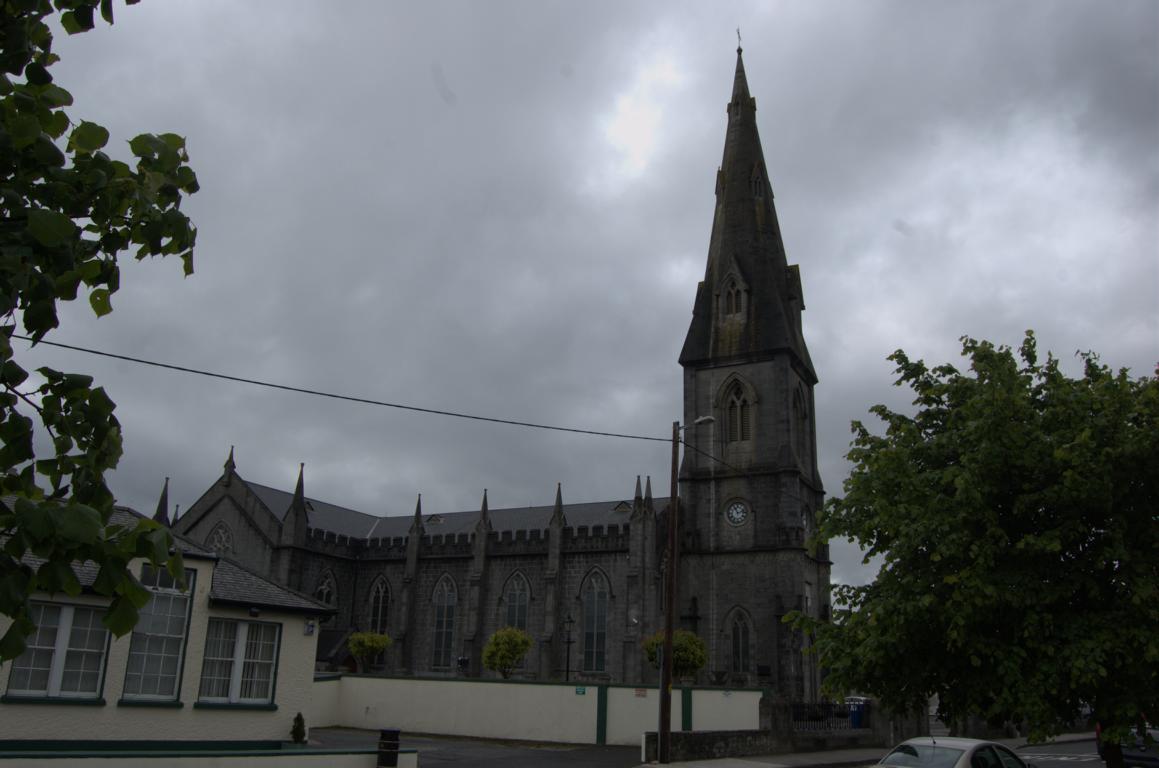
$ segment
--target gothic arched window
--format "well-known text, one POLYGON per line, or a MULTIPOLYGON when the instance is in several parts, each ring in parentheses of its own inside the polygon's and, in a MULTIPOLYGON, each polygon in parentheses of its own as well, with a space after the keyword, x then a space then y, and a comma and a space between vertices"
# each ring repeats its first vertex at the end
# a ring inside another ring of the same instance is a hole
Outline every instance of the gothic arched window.
POLYGON ((528 607, 530 595, 529 585, 525 577, 519 573, 515 573, 508 581, 504 594, 505 610, 505 626, 514 627, 526 632, 528 624, 528 607))
POLYGON ((751 406, 741 386, 738 382, 733 387, 730 394, 727 407, 727 442, 747 441, 751 439, 751 406))
POLYGON ((743 314, 744 310, 744 293, 740 286, 738 286, 735 280, 730 280, 724 293, 724 315, 727 317, 743 314))
POLYGON ((380 577, 371 589, 368 608, 369 631, 381 634, 386 633, 389 602, 389 588, 385 579, 380 577))
POLYGON ((219 522, 211 531, 207 537, 206 542, 207 547, 219 555, 224 555, 232 552, 234 548, 233 537, 230 528, 223 522, 219 522))
POLYGON ((731 639, 730 668, 732 673, 739 675, 748 673, 750 668, 750 629, 748 621, 744 614, 738 611, 733 618, 730 629, 731 639))
POLYGON ((808 454, 808 414, 804 396, 799 387, 794 393, 793 404, 794 445, 799 459, 804 462, 808 454))
POLYGON ((604 672, 606 667, 607 620, 609 593, 607 581, 601 573, 593 571, 589 576, 582 593, 584 637, 583 656, 583 670, 593 672, 604 672))
POLYGON ((455 611, 457 600, 457 592, 454 582, 448 575, 444 575, 437 584, 433 596, 434 617, 433 638, 433 652, 432 667, 437 668, 447 668, 452 667, 455 611))
MULTIPOLYGON (((326 571, 320 579, 318 585, 314 591, 313 596, 320 602, 331 607, 337 607, 338 601, 336 582, 333 575, 330 571, 326 571)), ((331 623, 334 619, 334 615, 332 614, 323 620, 323 623, 331 623)))

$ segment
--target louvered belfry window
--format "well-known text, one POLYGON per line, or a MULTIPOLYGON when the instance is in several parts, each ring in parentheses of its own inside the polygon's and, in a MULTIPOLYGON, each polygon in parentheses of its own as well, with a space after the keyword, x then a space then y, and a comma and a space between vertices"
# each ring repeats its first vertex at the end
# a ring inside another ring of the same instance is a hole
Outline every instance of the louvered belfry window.
POLYGON ((751 406, 740 384, 736 384, 733 388, 729 399, 727 413, 727 437, 729 442, 747 441, 751 439, 751 406))

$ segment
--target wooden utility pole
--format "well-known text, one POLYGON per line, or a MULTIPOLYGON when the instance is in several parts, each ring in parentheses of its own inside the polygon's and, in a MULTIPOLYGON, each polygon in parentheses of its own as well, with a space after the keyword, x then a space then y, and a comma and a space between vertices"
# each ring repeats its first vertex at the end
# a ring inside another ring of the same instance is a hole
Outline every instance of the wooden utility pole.
POLYGON ((658 731, 658 762, 664 764, 670 763, 671 719, 671 695, 673 668, 673 618, 676 607, 677 530, 679 518, 678 466, 680 435, 680 425, 678 421, 673 423, 672 440, 671 484, 669 508, 666 581, 664 606, 665 616, 658 731))

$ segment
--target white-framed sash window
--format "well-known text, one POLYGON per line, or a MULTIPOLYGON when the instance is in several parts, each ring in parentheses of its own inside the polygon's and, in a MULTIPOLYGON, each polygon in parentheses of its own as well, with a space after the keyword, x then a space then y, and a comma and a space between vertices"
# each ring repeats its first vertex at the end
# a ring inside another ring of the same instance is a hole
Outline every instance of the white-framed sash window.
POLYGON ((200 701, 210 703, 258 704, 272 704, 280 633, 280 624, 210 618, 208 626, 199 697, 200 701))
POLYGON ((7 694, 13 696, 84 699, 98 699, 102 690, 109 631, 100 622, 105 608, 34 602, 31 606, 31 618, 37 629, 28 639, 25 651, 12 662, 7 694))

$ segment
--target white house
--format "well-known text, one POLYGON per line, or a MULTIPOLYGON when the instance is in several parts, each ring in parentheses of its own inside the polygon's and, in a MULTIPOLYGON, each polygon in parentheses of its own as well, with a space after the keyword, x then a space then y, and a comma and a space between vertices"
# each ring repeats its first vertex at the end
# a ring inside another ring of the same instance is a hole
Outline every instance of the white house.
MULTIPOLYGON (((130 567, 153 594, 133 632, 115 639, 100 621, 108 600, 90 590, 98 571, 92 563, 73 565, 84 590, 77 598, 61 594, 36 596, 33 607, 37 629, 21 657, 0 666, 0 748, 87 741, 147 743, 201 742, 247 744, 289 740, 294 715, 309 712, 319 620, 333 611, 312 599, 275 584, 180 537, 175 537, 184 554, 188 590, 178 590, 168 574, 139 560, 130 567)), ((112 523, 134 525, 140 516, 126 508, 117 508, 112 523)), ((11 621, 0 616, 0 635, 11 621)), ((26 555, 25 562, 36 566, 35 558, 26 555)))

